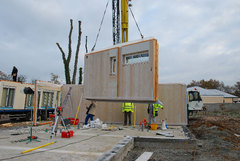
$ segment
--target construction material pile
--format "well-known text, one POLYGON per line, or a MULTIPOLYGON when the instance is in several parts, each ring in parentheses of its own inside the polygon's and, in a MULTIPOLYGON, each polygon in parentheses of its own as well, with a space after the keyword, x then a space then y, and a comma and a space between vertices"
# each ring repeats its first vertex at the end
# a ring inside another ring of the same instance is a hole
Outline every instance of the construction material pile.
POLYGON ((83 125, 83 128, 86 128, 84 129, 89 128, 107 128, 107 124, 103 123, 98 117, 96 120, 90 121, 91 122, 86 125, 83 125))

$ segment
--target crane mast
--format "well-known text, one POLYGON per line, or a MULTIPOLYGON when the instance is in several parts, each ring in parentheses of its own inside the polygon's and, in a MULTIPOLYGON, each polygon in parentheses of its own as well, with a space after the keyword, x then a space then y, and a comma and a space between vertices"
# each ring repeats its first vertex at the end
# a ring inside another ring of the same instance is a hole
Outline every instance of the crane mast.
POLYGON ((128 0, 121 0, 121 29, 122 39, 122 43, 125 42, 129 41, 128 40, 128 0))
POLYGON ((120 15, 119 0, 112 0, 112 16, 113 32, 113 45, 120 43, 120 15))
MULTIPOLYGON (((112 0, 112 9, 113 15, 112 13, 113 27, 113 44, 116 45, 114 44, 120 43, 120 23, 119 0, 112 0)), ((130 0, 121 0, 121 42, 127 42, 128 40, 128 1, 130 0)))

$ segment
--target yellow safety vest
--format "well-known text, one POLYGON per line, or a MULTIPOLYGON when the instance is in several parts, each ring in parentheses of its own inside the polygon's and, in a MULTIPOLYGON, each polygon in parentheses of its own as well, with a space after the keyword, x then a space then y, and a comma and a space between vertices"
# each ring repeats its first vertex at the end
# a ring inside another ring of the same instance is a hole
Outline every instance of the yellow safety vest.
POLYGON ((158 108, 162 108, 164 107, 159 104, 153 104, 153 116, 155 116, 155 112, 158 111, 158 108))
POLYGON ((132 103, 123 103, 122 106, 122 112, 133 112, 134 110, 134 104, 132 103))

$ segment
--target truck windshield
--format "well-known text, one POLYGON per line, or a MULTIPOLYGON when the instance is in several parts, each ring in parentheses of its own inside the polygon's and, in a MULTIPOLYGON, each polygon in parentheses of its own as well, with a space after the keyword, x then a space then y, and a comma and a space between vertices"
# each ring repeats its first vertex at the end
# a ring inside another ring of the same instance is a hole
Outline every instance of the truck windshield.
POLYGON ((194 101, 202 101, 202 100, 198 91, 189 91, 189 102, 194 101))

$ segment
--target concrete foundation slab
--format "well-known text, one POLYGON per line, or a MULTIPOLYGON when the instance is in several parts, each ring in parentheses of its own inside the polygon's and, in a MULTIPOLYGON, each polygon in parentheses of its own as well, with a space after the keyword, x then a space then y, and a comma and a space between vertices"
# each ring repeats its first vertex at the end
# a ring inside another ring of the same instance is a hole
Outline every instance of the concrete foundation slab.
MULTIPOLYGON (((144 138, 159 138, 163 139, 168 137, 156 135, 156 133, 163 130, 146 130, 142 131, 137 127, 125 127, 117 125, 114 131, 104 131, 100 129, 95 128, 85 129, 77 129, 75 126, 70 129, 74 131, 74 136, 70 138, 61 138, 59 133, 50 140, 50 131, 46 132, 46 128, 50 128, 46 125, 38 127, 33 127, 33 135, 38 137, 39 142, 34 141, 27 144, 24 142, 18 142, 22 139, 26 139, 29 134, 29 128, 23 128, 8 130, 10 129, 0 130, 0 160, 23 160, 27 161, 38 160, 54 160, 59 161, 64 160, 83 160, 81 161, 90 160, 95 160, 101 157, 108 152, 110 152, 107 158, 112 158, 119 150, 122 153, 127 153, 125 146, 131 141, 133 137, 144 138), (56 140, 56 143, 25 154, 21 154, 23 151, 34 148, 38 146, 52 142, 56 140)), ((164 131, 172 131, 173 135, 174 135, 173 139, 188 139, 188 137, 181 126, 169 126, 169 129, 164 131)), ((119 158, 120 156, 116 156, 119 158)))

